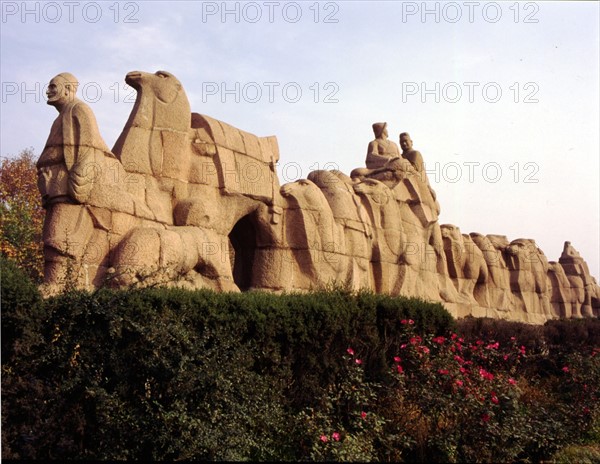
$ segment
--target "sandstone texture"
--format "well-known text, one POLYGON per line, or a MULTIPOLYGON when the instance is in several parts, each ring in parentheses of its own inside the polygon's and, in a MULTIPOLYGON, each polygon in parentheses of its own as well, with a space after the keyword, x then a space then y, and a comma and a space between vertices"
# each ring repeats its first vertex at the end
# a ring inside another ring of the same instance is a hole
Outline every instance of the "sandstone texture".
POLYGON ((502 235, 464 234, 457 226, 439 223, 440 204, 427 178, 421 153, 414 149, 409 133, 399 135, 399 146, 388 138, 387 122, 373 123, 374 139, 368 145, 365 164, 347 175, 339 171, 314 171, 306 178, 280 186, 275 167, 280 155, 276 137, 259 137, 205 115, 193 113, 180 80, 164 70, 153 73, 133 71, 124 78, 137 92, 136 105, 112 150, 103 141, 91 109, 76 97, 78 83, 74 76, 65 72, 52 79, 48 88, 48 104, 59 110, 38 163, 38 184, 47 213, 44 226, 45 281, 42 289, 47 296, 67 288, 93 289, 103 286, 125 287, 163 285, 231 291, 307 291, 334 284, 355 290, 366 289, 388 294, 412 296, 440 302, 455 316, 493 317, 537 323, 556 318, 598 317, 600 313, 600 288, 577 250, 567 241, 558 262, 548 260, 532 238, 511 240, 502 235))

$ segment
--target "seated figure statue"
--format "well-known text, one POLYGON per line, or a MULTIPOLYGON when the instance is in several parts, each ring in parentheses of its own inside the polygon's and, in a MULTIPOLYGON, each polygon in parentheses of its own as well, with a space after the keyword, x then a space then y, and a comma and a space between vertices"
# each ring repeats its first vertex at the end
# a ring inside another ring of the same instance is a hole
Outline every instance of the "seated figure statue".
POLYGON ((387 122, 379 122, 372 125, 375 139, 370 142, 368 146, 366 158, 366 168, 358 168, 353 170, 349 176, 354 180, 363 180, 364 178, 395 171, 399 168, 398 163, 401 158, 398 146, 393 142, 388 139, 387 122))
POLYGON ((413 142, 408 132, 402 132, 399 137, 400 145, 402 149, 402 158, 410 162, 419 178, 426 186, 429 194, 434 202, 437 213, 435 214, 439 214, 440 208, 435 192, 431 186, 425 171, 425 166, 421 153, 413 148, 413 142))
POLYGON ((373 169, 381 168, 387 165, 389 161, 400 156, 398 146, 393 142, 388 139, 387 122, 381 122, 379 123, 374 123, 372 127, 376 138, 369 143, 366 158, 366 168, 373 169))

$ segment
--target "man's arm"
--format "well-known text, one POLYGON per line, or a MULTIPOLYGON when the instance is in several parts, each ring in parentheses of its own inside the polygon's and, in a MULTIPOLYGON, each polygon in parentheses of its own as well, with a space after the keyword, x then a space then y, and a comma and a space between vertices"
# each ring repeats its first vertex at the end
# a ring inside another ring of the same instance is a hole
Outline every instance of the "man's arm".
POLYGON ((65 142, 73 144, 74 163, 69 172, 68 192, 78 203, 84 203, 88 200, 95 183, 100 181, 103 174, 104 163, 101 163, 105 150, 109 151, 101 137, 98 130, 95 118, 91 109, 85 103, 78 103, 72 109, 71 120, 73 131, 73 139, 65 142))

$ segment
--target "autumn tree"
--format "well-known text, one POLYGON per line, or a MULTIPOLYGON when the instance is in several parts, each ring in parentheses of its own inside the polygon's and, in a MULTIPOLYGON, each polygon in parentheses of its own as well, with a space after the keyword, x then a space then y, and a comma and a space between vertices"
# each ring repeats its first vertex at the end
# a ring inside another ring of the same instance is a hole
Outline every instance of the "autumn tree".
POLYGON ((32 147, 21 151, 17 157, 2 159, 0 167, 0 254, 14 261, 27 272, 36 281, 41 281, 43 274, 43 251, 42 234, 44 215, 44 210, 41 204, 41 199, 37 186, 37 173, 34 153, 32 147))

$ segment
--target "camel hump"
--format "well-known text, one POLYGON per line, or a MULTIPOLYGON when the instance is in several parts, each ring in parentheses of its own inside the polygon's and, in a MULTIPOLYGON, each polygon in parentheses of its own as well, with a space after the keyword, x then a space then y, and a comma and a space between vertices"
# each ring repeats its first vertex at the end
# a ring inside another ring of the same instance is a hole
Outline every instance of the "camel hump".
POLYGON ((274 193, 279 187, 279 182, 274 168, 279 159, 279 148, 276 136, 260 137, 208 116, 195 113, 191 113, 191 138, 193 153, 211 156, 211 162, 215 162, 219 180, 219 187, 230 193, 238 193, 269 202, 273 200, 274 193))

